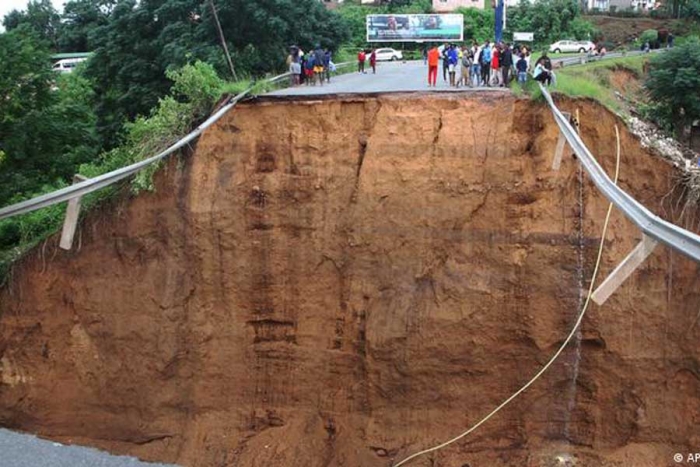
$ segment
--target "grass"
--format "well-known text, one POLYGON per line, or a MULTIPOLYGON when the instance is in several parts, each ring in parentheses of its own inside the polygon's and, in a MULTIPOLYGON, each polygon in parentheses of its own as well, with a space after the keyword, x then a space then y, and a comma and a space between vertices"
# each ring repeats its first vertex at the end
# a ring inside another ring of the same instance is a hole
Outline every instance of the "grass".
MULTIPOLYGON (((574 97, 585 97, 595 99, 616 113, 621 114, 627 114, 625 104, 615 95, 616 91, 611 82, 611 78, 615 70, 621 69, 626 70, 641 79, 644 65, 648 57, 644 56, 636 56, 599 61, 573 67, 563 68, 556 70, 556 86, 550 89, 554 92, 574 97)), ((539 87, 535 85, 527 88, 533 98, 539 98, 539 87)))

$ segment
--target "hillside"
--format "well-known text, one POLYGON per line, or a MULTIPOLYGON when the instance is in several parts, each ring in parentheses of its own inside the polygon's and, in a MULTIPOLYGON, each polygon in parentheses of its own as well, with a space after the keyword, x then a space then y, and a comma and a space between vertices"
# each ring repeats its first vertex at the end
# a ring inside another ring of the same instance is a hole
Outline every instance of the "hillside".
POLYGON ((686 22, 670 19, 658 19, 647 17, 626 18, 597 15, 583 15, 584 19, 594 24, 597 29, 601 31, 605 41, 610 42, 616 45, 628 44, 640 37, 643 31, 650 29, 654 29, 665 28, 674 34, 678 35, 687 30, 689 26, 686 22))
MULTIPOLYGON (((204 134, 193 154, 172 162, 157 176, 157 192, 123 200, 102 213, 92 213, 80 227, 78 248, 69 253, 57 249, 55 237, 18 264, 10 284, 0 292, 0 424, 63 441, 84 443, 148 459, 199 467, 238 466, 389 466, 394 459, 455 435, 489 411, 534 374, 570 330, 592 269, 607 204, 567 156, 559 173, 549 169, 559 131, 544 104, 485 91, 477 95, 420 94, 304 100, 261 99, 241 105, 204 134)), ((567 455, 588 466, 666 466, 672 452, 690 452, 697 446, 700 391, 697 313, 697 264, 661 247, 603 307, 592 307, 577 342, 531 390, 472 437, 415 466, 551 466, 567 455)), ((643 151, 636 139, 623 131, 621 186, 649 208, 674 219, 673 167, 643 151)), ((612 169, 616 117, 595 102, 563 100, 562 109, 581 112, 583 139, 608 170, 612 169)), ((639 231, 615 211, 600 273, 606 275, 639 239, 639 231)))

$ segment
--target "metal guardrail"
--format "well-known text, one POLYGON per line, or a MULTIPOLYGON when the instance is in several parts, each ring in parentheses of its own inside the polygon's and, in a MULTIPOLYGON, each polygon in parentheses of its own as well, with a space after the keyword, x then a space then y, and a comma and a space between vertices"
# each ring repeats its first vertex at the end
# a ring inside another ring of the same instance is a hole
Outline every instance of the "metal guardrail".
POLYGON ((583 54, 568 58, 552 59, 552 62, 556 63, 563 67, 577 65, 582 65, 588 63, 604 60, 618 58, 624 58, 648 54, 649 53, 660 53, 665 51, 667 49, 655 49, 647 53, 642 51, 618 52, 607 53, 603 56, 590 56, 583 54))
POLYGON ((567 118, 560 112, 546 88, 540 83, 540 88, 552 111, 556 122, 567 141, 578 157, 582 165, 600 192, 619 209, 648 236, 661 242, 700 263, 700 236, 666 221, 655 215, 631 196, 614 184, 585 145, 577 133, 571 126, 567 118))
MULTIPOLYGON (((215 123, 241 100, 250 94, 252 86, 234 97, 225 105, 194 130, 162 152, 156 155, 133 164, 113 171, 34 198, 18 203, 0 209, 0 220, 27 213, 76 198, 80 197, 113 184, 138 172, 148 166, 161 160, 187 145, 201 135, 204 131, 215 123)), ((292 75, 288 72, 274 77, 267 80, 268 83, 276 83, 292 75)), ((336 67, 343 67, 354 62, 344 62, 336 65, 336 67)))
POLYGON ((201 135, 203 131, 212 125, 249 93, 249 89, 238 95, 193 131, 183 138, 162 152, 150 158, 99 176, 77 183, 65 188, 0 209, 0 220, 40 209, 88 194, 113 184, 138 172, 148 166, 161 160, 190 143, 201 135))

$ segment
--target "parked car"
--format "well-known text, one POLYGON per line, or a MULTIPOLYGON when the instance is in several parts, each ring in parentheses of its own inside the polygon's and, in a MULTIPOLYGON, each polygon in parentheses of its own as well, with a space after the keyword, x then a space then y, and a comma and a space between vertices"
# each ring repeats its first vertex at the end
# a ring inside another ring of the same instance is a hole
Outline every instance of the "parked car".
POLYGON ((391 61, 402 60, 403 56, 402 51, 398 51, 392 48, 381 48, 376 50, 376 57, 377 61, 391 61))
POLYGON ((557 42, 549 46, 549 52, 556 53, 585 53, 590 51, 595 48, 595 44, 589 41, 562 40, 557 42))

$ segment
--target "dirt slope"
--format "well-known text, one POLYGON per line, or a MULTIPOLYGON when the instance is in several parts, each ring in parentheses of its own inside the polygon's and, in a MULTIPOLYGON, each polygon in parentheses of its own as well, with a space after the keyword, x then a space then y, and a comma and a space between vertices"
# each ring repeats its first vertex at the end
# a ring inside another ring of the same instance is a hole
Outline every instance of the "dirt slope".
MULTIPOLYGON (((504 95, 458 96, 415 95, 304 102, 258 102, 241 105, 201 138, 195 153, 160 173, 157 193, 119 202, 107 212, 91 215, 80 228, 80 250, 65 254, 51 241, 16 269, 11 285, 0 292, 0 425, 157 460, 192 466, 380 466, 461 432, 520 386, 545 362, 569 330, 590 276, 607 203, 586 181, 581 186, 575 164, 567 155, 560 173, 549 169, 558 131, 546 107, 504 95)), ((673 453, 699 447, 700 396, 697 265, 661 246, 605 306, 591 308, 580 339, 532 390, 465 441, 413 466, 551 466, 570 454, 583 466, 669 466, 673 453)), ((663 197, 673 185, 672 167, 647 155, 624 131, 621 185, 654 211, 672 213, 676 200, 663 197)), ((614 116, 593 103, 563 102, 567 110, 580 109, 584 139, 608 170, 614 165, 614 116)), ((601 274, 607 274, 639 239, 639 232, 617 212, 613 217, 601 274)))

